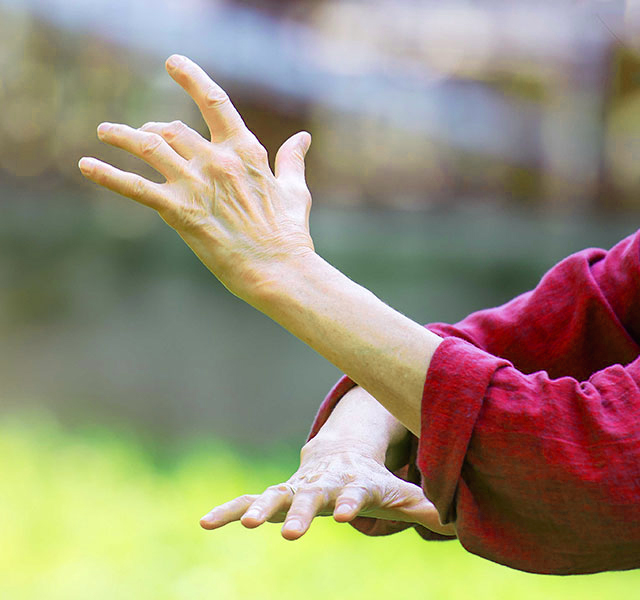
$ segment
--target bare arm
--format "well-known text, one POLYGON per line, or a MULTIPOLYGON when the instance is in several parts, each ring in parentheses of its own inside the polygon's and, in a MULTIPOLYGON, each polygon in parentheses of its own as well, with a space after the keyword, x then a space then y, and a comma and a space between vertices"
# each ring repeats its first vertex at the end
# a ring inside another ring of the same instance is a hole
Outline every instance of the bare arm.
POLYGON ((409 448, 410 439, 408 430, 375 399, 361 387, 354 387, 344 395, 318 433, 313 439, 306 443, 306 447, 311 447, 319 442, 351 444, 370 448, 372 454, 390 470, 392 471, 406 464, 409 448))
POLYGON ((92 158, 82 158, 79 165, 84 175, 101 185, 157 210, 164 220, 175 229, 214 275, 233 293, 276 321, 341 369, 383 404, 400 422, 416 435, 420 428, 420 406, 426 373, 432 356, 442 339, 383 303, 371 293, 349 279, 315 253, 308 226, 311 197, 304 180, 304 158, 311 139, 305 131, 289 138, 276 154, 275 174, 270 170, 265 150, 245 125, 224 91, 190 60, 175 55, 166 62, 169 73, 190 94, 199 107, 211 133, 211 142, 181 123, 148 124, 137 130, 124 125, 102 124, 98 130, 101 140, 133 153, 149 163, 167 179, 160 185, 92 158))
POLYGON ((352 281, 315 254, 309 254, 284 264, 273 265, 275 273, 260 294, 255 306, 279 323, 334 364, 374 397, 409 430, 417 436, 420 431, 420 408, 426 374, 431 359, 442 338, 389 307, 370 292, 352 281))

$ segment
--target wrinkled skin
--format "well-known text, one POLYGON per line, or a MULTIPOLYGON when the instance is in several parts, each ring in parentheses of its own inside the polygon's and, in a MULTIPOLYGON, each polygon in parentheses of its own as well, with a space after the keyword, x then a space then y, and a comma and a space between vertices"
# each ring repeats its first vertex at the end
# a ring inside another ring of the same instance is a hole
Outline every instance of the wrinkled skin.
POLYGON ((287 540, 299 539, 308 530, 314 517, 333 515, 336 521, 347 522, 360 515, 420 524, 440 534, 455 535, 454 526, 441 524, 436 509, 427 499, 419 487, 395 477, 384 465, 380 458, 375 458, 370 448, 350 443, 343 445, 312 440, 302 449, 300 467, 286 482, 271 486, 260 495, 244 495, 215 508, 199 521, 204 529, 215 529, 238 520, 246 527, 253 528, 267 522, 285 522, 281 533, 287 540))
POLYGON ((229 290, 250 303, 266 267, 315 250, 309 232, 310 193, 305 182, 304 158, 311 142, 310 133, 300 132, 286 140, 276 155, 274 175, 269 165, 267 151, 246 126, 225 92, 197 65, 185 57, 174 55, 167 60, 167 71, 196 102, 210 131, 211 140, 206 139, 182 122, 148 123, 137 129, 122 124, 102 123, 98 128, 99 140, 129 152, 142 159, 164 176, 166 183, 155 183, 136 174, 123 171, 95 158, 83 157, 79 163, 82 174, 98 184, 156 210, 169 225, 176 230, 202 261, 229 290))
MULTIPOLYGON (((210 141, 181 122, 145 124, 137 130, 124 124, 102 123, 98 129, 99 139, 143 159, 166 178, 164 183, 155 183, 133 173, 125 172, 94 158, 83 157, 78 164, 84 176, 102 186, 156 210, 169 225, 174 228, 210 270, 231 292, 262 310, 260 291, 283 273, 282 264, 315 253, 309 230, 311 195, 306 185, 304 159, 312 139, 307 132, 300 132, 287 139, 276 154, 274 173, 270 168, 266 150, 246 126, 224 91, 197 65, 185 57, 174 55, 167 60, 167 71, 196 102, 209 129, 210 141)), ((397 478, 384 466, 384 459, 364 444, 327 442, 315 438, 302 449, 300 469, 285 483, 268 488, 262 495, 244 495, 214 509, 200 521, 203 528, 214 529, 239 519, 245 527, 256 527, 267 521, 285 521, 282 531, 284 537, 293 540, 305 534, 315 516, 333 514, 336 521, 349 521, 360 515, 418 523, 440 533, 455 534, 452 525, 441 526, 437 512, 419 487, 397 478)), ((308 337, 305 331, 296 332, 301 339, 308 337)), ((420 373, 420 387, 424 378, 420 373)))

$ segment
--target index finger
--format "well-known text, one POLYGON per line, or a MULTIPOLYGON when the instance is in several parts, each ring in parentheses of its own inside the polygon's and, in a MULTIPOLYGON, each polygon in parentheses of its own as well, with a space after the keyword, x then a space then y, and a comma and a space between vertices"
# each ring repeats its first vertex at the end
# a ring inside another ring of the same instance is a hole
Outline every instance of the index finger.
POLYGON ((176 82, 181 85, 197 104, 210 132, 212 142, 221 142, 242 132, 246 127, 240 115, 231 102, 226 92, 209 77, 202 68, 186 57, 175 54, 167 59, 166 64, 167 71, 176 82))

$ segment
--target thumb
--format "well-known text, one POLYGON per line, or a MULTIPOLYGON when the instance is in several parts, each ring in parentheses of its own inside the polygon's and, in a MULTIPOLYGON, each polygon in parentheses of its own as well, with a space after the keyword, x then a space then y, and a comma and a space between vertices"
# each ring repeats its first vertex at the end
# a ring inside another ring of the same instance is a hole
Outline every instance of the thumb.
POLYGON ((292 136, 284 142, 277 152, 275 159, 275 176, 279 179, 287 179, 298 180, 304 183, 305 179, 305 165, 304 160, 311 143, 311 136, 308 132, 302 131, 292 136))
POLYGON ((396 478, 394 484, 387 490, 391 493, 392 501, 386 505, 386 511, 392 515, 385 518, 419 524, 436 533, 447 535, 456 535, 455 525, 449 524, 443 525, 440 520, 439 514, 436 508, 426 497, 421 489, 416 485, 396 478))
POLYGON ((415 522, 427 528, 436 533, 443 535, 456 535, 456 530, 454 524, 450 523, 446 524, 441 523, 438 511, 430 501, 425 498, 415 508, 415 522))

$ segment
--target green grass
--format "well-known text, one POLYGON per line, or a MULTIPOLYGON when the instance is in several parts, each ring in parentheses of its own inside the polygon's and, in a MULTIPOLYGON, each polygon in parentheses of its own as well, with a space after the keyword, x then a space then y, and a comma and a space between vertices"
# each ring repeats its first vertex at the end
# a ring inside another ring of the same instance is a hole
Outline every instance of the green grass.
POLYGON ((426 543, 411 531, 384 538, 369 538, 329 519, 319 519, 303 539, 289 543, 280 537, 278 524, 247 531, 236 523, 214 533, 201 530, 196 521, 213 506, 245 492, 255 492, 286 477, 296 457, 262 457, 259 462, 216 442, 181 449, 172 458, 161 461, 132 437, 104 430, 67 433, 48 419, 22 416, 0 420, 0 598, 10 600, 189 599, 231 599, 334 598, 366 599, 391 598, 471 598, 475 600, 528 599, 588 600, 619 597, 632 599, 640 597, 640 571, 569 577, 536 576, 501 567, 466 553, 457 542, 426 543))

